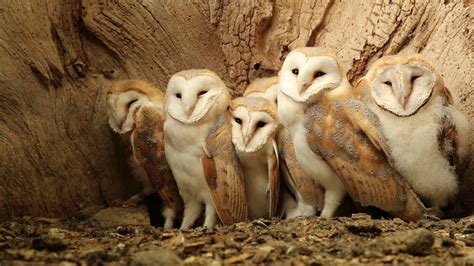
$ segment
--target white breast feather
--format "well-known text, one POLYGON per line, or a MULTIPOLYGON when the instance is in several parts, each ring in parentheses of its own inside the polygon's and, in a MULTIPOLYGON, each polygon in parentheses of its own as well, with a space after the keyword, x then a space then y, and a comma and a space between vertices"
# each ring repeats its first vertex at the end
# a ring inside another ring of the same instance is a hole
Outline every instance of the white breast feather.
POLYGON ((165 152, 168 164, 169 164, 178 186, 180 194, 185 202, 190 201, 198 201, 205 204, 209 204, 211 202, 209 190, 204 176, 203 169, 200 158, 205 155, 202 145, 212 125, 209 123, 201 125, 189 125, 183 124, 173 119, 167 119, 164 125, 164 129, 167 137, 165 143, 165 152))
POLYGON ((424 198, 428 199, 433 206, 443 207, 447 204, 450 197, 457 192, 458 187, 457 180, 449 163, 440 151, 438 141, 438 133, 441 127, 437 122, 441 114, 442 106, 440 98, 434 100, 425 110, 420 110, 417 114, 407 117, 397 117, 378 108, 374 108, 380 119, 386 135, 396 167, 400 172, 409 182, 418 194, 424 198))
POLYGON ((269 200, 267 191, 269 182, 268 169, 268 164, 267 159, 274 151, 271 139, 258 151, 253 153, 245 153, 237 151, 237 153, 243 169, 245 179, 246 195, 248 201, 249 211, 249 219, 268 218, 269 204, 269 200))

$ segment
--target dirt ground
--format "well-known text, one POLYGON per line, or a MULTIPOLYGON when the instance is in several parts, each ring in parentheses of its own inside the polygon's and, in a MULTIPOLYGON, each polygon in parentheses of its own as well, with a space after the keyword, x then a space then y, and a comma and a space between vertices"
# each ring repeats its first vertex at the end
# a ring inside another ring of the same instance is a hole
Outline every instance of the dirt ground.
POLYGON ((281 221, 276 220, 259 220, 227 226, 217 226, 212 229, 199 228, 184 231, 172 230, 167 231, 147 226, 147 218, 143 208, 106 208, 90 216, 85 212, 78 218, 65 220, 59 219, 25 217, 2 223, 0 227, 0 265, 49 264, 74 265, 123 264, 139 265, 162 264, 200 264, 211 265, 244 264, 318 265, 335 264, 387 264, 474 265, 474 216, 453 220, 422 220, 416 223, 407 223, 399 219, 372 219, 366 214, 356 214, 351 217, 340 217, 331 220, 312 217, 281 221))

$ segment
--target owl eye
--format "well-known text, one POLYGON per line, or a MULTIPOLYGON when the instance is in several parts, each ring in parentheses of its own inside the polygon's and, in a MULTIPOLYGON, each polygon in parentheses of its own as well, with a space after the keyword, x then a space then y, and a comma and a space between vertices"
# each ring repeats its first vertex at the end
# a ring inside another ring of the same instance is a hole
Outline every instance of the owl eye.
POLYGON ((240 118, 235 118, 235 122, 239 124, 243 123, 242 122, 240 118))
POLYGON ((412 76, 411 79, 412 84, 414 81, 420 77, 422 76, 412 76))
POLYGON ((128 110, 132 105, 134 103, 138 101, 138 99, 135 99, 133 100, 129 102, 128 101, 127 108, 128 110))
POLYGON ((295 69, 292 69, 291 72, 296 75, 300 74, 299 73, 299 71, 296 67, 295 69))
POLYGON ((259 121, 256 126, 259 128, 261 128, 265 126, 267 124, 265 122, 261 121, 259 121))
POLYGON ((178 93, 174 95, 178 98, 181 98, 182 97, 181 93, 178 93))
POLYGON ((207 93, 209 91, 207 90, 203 90, 202 92, 201 90, 198 94, 198 96, 201 96, 207 93))
POLYGON ((314 75, 315 78, 317 78, 325 75, 326 73, 321 71, 317 71, 314 75))
POLYGON ((390 81, 387 81, 383 82, 383 83, 388 86, 392 86, 392 83, 390 81))

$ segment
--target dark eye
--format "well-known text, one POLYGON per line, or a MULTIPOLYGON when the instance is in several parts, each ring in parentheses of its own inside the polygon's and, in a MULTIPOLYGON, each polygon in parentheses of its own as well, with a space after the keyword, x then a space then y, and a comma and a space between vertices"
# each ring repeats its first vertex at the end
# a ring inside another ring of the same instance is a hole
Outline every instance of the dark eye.
POLYGON ((265 126, 267 124, 265 122, 261 121, 259 121, 256 126, 259 128, 261 128, 265 126))
POLYGON ((295 69, 292 69, 291 71, 293 74, 298 75, 299 71, 296 67, 295 69))
POLYGON ((133 103, 137 102, 137 99, 135 99, 131 101, 127 104, 127 108, 129 109, 133 103))
POLYGON ((392 83, 390 81, 387 81, 383 82, 383 83, 388 86, 392 86, 392 83))
POLYGON ((177 93, 175 96, 178 98, 181 98, 182 97, 181 93, 177 93))
POLYGON ((314 76, 316 78, 320 77, 325 75, 327 73, 320 71, 319 71, 315 73, 314 76))
POLYGON ((235 118, 235 122, 239 124, 243 123, 242 122, 240 118, 235 118))
POLYGON ((411 78, 411 82, 413 82, 421 76, 412 76, 411 78))
POLYGON ((201 96, 207 93, 209 91, 207 90, 203 90, 202 92, 201 90, 198 94, 198 96, 201 96))

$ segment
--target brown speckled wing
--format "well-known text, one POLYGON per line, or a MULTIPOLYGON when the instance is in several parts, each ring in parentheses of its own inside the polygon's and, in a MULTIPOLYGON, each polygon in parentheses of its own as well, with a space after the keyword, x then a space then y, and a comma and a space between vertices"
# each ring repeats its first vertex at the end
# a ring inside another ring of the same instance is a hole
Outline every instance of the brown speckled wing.
POLYGON ((269 217, 275 217, 277 214, 279 200, 280 190, 280 181, 279 164, 277 150, 275 142, 274 144, 274 152, 269 159, 270 164, 269 162, 268 166, 270 187, 269 196, 270 207, 269 212, 269 217))
POLYGON ((342 181, 352 199, 360 203, 364 206, 374 206, 405 220, 419 220, 426 210, 421 202, 405 180, 391 166, 387 156, 389 151, 378 119, 362 102, 353 99, 329 101, 323 97, 320 104, 314 105, 306 110, 305 125, 308 132, 308 143, 312 151, 320 155, 326 160, 342 181))
POLYGON ((202 163, 205 177, 210 190, 212 200, 217 213, 224 226, 239 222, 247 221, 248 217, 248 211, 243 173, 238 158, 231 140, 231 125, 225 114, 218 116, 209 134, 206 139, 206 149, 209 153, 210 157, 202 157, 202 163))
POLYGON ((183 201, 179 193, 176 182, 166 161, 164 149, 164 136, 163 132, 164 114, 159 110, 150 106, 143 106, 135 115, 136 125, 132 135, 133 151, 134 155, 138 162, 145 170, 153 186, 158 192, 160 196, 168 207, 172 209, 179 218, 183 211, 183 201))
POLYGON ((456 127, 452 119, 451 115, 447 112, 443 112, 442 116, 439 117, 440 129, 438 133, 438 139, 439 149, 449 163, 452 168, 455 169, 456 175, 461 177, 466 167, 466 163, 462 164, 460 161, 458 150, 459 145, 459 141, 457 132, 456 127))
POLYGON ((278 146, 280 157, 281 167, 286 168, 286 172, 290 175, 287 177, 291 180, 285 180, 291 191, 295 192, 296 191, 300 194, 304 201, 312 206, 317 210, 322 210, 324 203, 324 191, 318 183, 307 175, 304 172, 297 161, 292 139, 286 130, 283 127, 278 133, 278 146))

